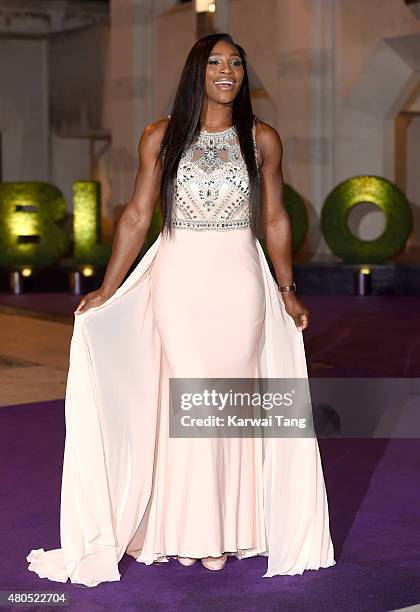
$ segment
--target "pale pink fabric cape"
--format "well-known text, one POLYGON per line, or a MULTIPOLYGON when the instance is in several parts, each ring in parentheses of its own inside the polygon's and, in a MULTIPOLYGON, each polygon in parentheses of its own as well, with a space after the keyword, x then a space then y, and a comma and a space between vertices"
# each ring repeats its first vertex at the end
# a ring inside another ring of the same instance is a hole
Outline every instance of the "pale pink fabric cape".
MULTIPOLYGON (((32 550, 26 559, 31 562, 28 569, 49 580, 95 586, 101 582, 120 580, 118 564, 123 555, 136 550, 136 535, 151 493, 159 398, 161 345, 153 320, 150 298, 150 269, 162 237, 161 233, 133 271, 113 296, 101 306, 76 317, 71 345, 65 409, 66 417, 66 436, 61 495, 61 549, 46 551, 42 548, 32 550)), ((265 438, 263 459, 264 511, 268 550, 265 554, 268 559, 266 576, 302 574, 305 569, 317 569, 334 565, 334 553, 330 535, 328 505, 317 440, 313 438, 265 438)), ((268 378, 307 378, 306 359, 302 334, 286 311, 258 239, 256 243, 264 276, 266 315, 258 351, 261 376, 268 378)))

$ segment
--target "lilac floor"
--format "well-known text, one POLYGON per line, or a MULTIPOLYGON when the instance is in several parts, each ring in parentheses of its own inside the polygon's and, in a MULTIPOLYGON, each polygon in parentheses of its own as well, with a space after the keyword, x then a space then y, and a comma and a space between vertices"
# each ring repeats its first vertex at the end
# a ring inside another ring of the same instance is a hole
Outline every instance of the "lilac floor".
MULTIPOLYGON (((231 558, 222 572, 209 572, 197 564, 189 568, 183 567, 173 560, 167 564, 145 566, 126 556, 120 562, 121 582, 103 584, 91 589, 69 584, 52 583, 27 571, 26 556, 32 548, 59 548, 59 505, 64 436, 64 406, 62 400, 37 404, 15 406, 0 409, 0 465, 3 493, 0 511, 3 540, 0 557, 1 590, 63 590, 70 594, 71 605, 67 609, 83 612, 110 610, 133 611, 293 611, 387 611, 417 604, 420 600, 420 439, 391 440, 381 439, 321 439, 320 443, 330 507, 332 537, 335 545, 337 565, 323 570, 305 572, 302 576, 263 578, 267 559, 257 558, 239 560, 231 558)), ((305 334, 308 362, 313 376, 377 376, 418 377, 420 368, 420 340, 417 333, 420 321, 420 297, 372 296, 366 299, 347 296, 308 296, 306 302, 311 310, 311 327, 305 334)))
POLYGON ((420 468, 420 440, 320 440, 330 506, 332 535, 336 550, 337 565, 323 570, 305 572, 302 576, 262 578, 267 560, 259 558, 239 560, 230 558, 222 573, 211 573, 197 564, 189 568, 183 567, 173 560, 168 564, 146 566, 125 555, 120 564, 121 582, 103 584, 91 589, 69 584, 54 584, 27 571, 26 556, 31 548, 59 548, 59 498, 64 436, 63 401, 53 401, 42 404, 14 406, 0 411, 2 485, 5 492, 0 510, 3 538, 0 570, 2 589, 67 591, 70 595, 70 609, 78 612, 148 610, 170 611, 239 610, 243 611, 306 610, 384 611, 416 604, 420 599, 420 493, 418 484, 420 468))
POLYGON ((7 310, 13 309, 22 314, 26 312, 32 314, 38 313, 41 315, 49 315, 52 319, 66 317, 71 321, 75 309, 81 298, 64 292, 33 292, 20 295, 15 295, 5 292, 0 292, 0 309, 7 310))
MULTIPOLYGON (((420 336, 416 332, 420 327, 420 296, 379 295, 362 297, 356 297, 349 295, 307 295, 302 297, 310 312, 310 326, 304 333, 310 374, 315 376, 356 377, 360 376, 387 377, 416 377, 420 375, 420 336)), ((65 293, 29 293, 17 297, 0 291, 0 310, 13 311, 48 317, 72 324, 74 309, 81 298, 65 293)))

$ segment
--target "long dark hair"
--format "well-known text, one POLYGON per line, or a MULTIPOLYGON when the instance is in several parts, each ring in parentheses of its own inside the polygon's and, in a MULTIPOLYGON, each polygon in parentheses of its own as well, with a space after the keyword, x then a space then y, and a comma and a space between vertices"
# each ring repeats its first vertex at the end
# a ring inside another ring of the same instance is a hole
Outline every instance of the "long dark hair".
POLYGON ((170 120, 162 141, 159 157, 162 167, 161 190, 161 202, 163 222, 162 230, 172 234, 172 218, 176 176, 180 159, 185 147, 191 143, 201 130, 200 116, 205 90, 205 76, 208 59, 214 46, 218 41, 223 40, 236 47, 243 63, 244 75, 241 87, 233 103, 232 122, 236 129, 242 155, 248 171, 250 196, 250 215, 251 229, 254 236, 260 236, 260 187, 252 131, 254 120, 258 121, 253 113, 251 103, 245 50, 235 42, 229 34, 221 33, 206 36, 198 40, 191 49, 186 59, 174 101, 170 120))

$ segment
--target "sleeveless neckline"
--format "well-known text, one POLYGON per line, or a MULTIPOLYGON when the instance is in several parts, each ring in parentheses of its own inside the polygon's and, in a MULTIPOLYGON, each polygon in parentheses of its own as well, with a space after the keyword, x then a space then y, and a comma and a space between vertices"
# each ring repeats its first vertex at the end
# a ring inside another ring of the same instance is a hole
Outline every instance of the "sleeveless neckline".
POLYGON ((210 132, 210 131, 203 129, 199 131, 202 133, 213 135, 216 134, 221 134, 232 130, 235 126, 233 125, 229 127, 222 130, 210 132))
POLYGON ((221 138, 225 139, 229 139, 236 135, 236 129, 234 125, 226 129, 214 132, 210 132, 203 129, 199 131, 199 137, 208 140, 221 139, 221 138))
MULTIPOLYGON (((199 146, 211 149, 215 148, 217 149, 221 147, 223 148, 227 146, 235 148, 239 148, 239 137, 236 126, 234 124, 228 128, 215 132, 209 132, 202 129, 197 132, 194 138, 193 146, 199 146)), ((252 130, 252 136, 253 140, 255 157, 258 173, 260 169, 260 165, 258 162, 258 151, 256 139, 256 125, 254 120, 252 130)))

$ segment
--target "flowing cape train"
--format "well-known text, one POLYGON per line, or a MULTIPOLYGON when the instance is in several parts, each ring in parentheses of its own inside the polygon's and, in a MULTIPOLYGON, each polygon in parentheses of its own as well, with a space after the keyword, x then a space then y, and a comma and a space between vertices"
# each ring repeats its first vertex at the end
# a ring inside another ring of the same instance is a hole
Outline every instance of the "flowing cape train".
MULTIPOLYGON (((151 302, 151 267, 162 238, 161 233, 114 295, 102 305, 75 316, 65 401, 66 434, 61 491, 60 528, 61 548, 47 551, 42 548, 32 550, 27 557, 29 570, 52 581, 77 583, 92 587, 102 582, 121 580, 118 564, 125 552, 134 555, 144 524, 148 502, 151 495, 161 377, 161 342, 153 321, 151 302)), ((263 482, 264 514, 268 548, 264 556, 268 557, 265 576, 301 574, 306 570, 335 565, 333 546, 330 535, 328 505, 317 439, 310 438, 265 438, 263 444, 263 482)), ((258 349, 260 376, 267 378, 307 378, 307 367, 302 333, 298 331, 291 316, 287 313, 259 241, 256 239, 265 289, 266 314, 258 349)))

